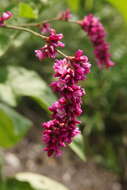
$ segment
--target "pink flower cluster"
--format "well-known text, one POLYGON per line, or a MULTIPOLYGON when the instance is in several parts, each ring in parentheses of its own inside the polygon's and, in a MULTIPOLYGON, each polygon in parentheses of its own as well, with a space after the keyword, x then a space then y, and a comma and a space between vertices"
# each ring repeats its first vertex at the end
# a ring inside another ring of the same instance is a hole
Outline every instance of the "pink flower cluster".
POLYGON ((59 20, 69 21, 69 20, 72 16, 69 9, 67 9, 67 10, 63 12, 58 16, 59 20))
MULTIPOLYGON (((49 31, 50 33, 49 38, 48 36, 46 42, 48 43, 41 48, 37 50, 35 50, 35 55, 39 58, 37 59, 42 60, 46 58, 55 58, 57 54, 57 52, 56 48, 59 47, 64 47, 64 42, 63 44, 60 40, 63 38, 63 34, 56 34, 55 30, 53 29, 49 31)), ((48 31, 48 26, 44 26, 46 27, 45 30, 47 29, 48 31)))
POLYGON ((82 27, 85 32, 87 32, 88 35, 95 49, 94 48, 94 53, 96 57, 98 66, 101 68, 104 66, 106 66, 108 68, 115 65, 114 64, 110 59, 111 55, 109 52, 109 45, 105 40, 106 34, 105 30, 103 26, 98 19, 91 14, 87 15, 89 16, 85 16, 83 20, 78 22, 82 27))
POLYGON ((72 142, 73 137, 79 134, 79 130, 77 126, 80 122, 77 120, 77 116, 78 116, 82 113, 81 104, 82 103, 81 98, 85 93, 83 89, 79 86, 77 85, 78 81, 86 79, 86 75, 90 72, 91 63, 90 65, 87 57, 83 55, 83 51, 79 50, 75 53, 75 57, 69 57, 62 60, 56 60, 54 66, 55 75, 54 75, 58 80, 52 83, 51 85, 54 90, 55 91, 59 93, 60 97, 60 99, 53 104, 49 109, 52 113, 52 120, 44 123, 42 124, 43 130, 43 140, 46 145, 46 148, 44 148, 44 151, 47 151, 49 157, 53 154, 57 156, 61 155, 62 151, 61 149, 72 142))
POLYGON ((48 23, 43 23, 43 24, 40 29, 41 31, 41 33, 49 33, 54 29, 52 29, 50 24, 48 23))
POLYGON ((1 17, 0 15, 0 26, 4 26, 5 25, 4 22, 5 21, 11 18, 13 15, 10 11, 7 11, 3 13, 1 17))

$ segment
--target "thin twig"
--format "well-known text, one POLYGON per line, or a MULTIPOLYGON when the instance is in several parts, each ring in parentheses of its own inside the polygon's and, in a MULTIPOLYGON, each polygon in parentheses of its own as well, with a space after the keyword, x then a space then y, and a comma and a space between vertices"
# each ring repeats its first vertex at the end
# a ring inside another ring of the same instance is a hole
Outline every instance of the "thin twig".
MULTIPOLYGON (((31 33, 36 36, 42 38, 40 39, 47 40, 48 38, 48 37, 41 34, 30 29, 24 27, 12 25, 6 25, 4 26, 3 27, 3 28, 14 29, 15 30, 19 30, 31 33)), ((56 51, 61 55, 66 58, 70 56, 65 55, 62 51, 58 50, 56 51)))
POLYGON ((41 21, 42 22, 34 23, 28 23, 22 24, 19 26, 28 27, 35 27, 43 25, 44 23, 48 23, 56 21, 60 21, 72 23, 77 24, 77 21, 72 20, 66 21, 61 19, 61 20, 57 17, 55 18, 49 19, 41 21))
POLYGON ((59 20, 57 16, 56 18, 53 18, 41 21, 42 22, 34 23, 28 23, 22 24, 19 26, 23 26, 34 27, 41 26, 42 24, 50 22, 57 21, 59 20))
POLYGON ((57 52, 61 55, 66 58, 70 56, 65 55, 62 51, 61 51, 57 49, 57 52))
POLYGON ((2 28, 7 28, 17 30, 25 31, 31 33, 36 36, 42 38, 43 40, 47 40, 48 38, 48 37, 41 35, 43 34, 39 34, 39 33, 34 31, 30 29, 19 26, 10 25, 6 25, 2 28))

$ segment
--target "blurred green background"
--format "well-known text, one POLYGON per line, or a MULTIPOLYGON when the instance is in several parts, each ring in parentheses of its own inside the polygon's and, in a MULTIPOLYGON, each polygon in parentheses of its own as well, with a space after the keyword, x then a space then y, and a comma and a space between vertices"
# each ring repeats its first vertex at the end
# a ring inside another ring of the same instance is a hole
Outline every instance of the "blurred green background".
MULTIPOLYGON (((80 118, 82 122, 80 127, 82 135, 75 139, 70 147, 85 164, 89 159, 93 162, 110 171, 115 173, 118 177, 123 190, 127 190, 127 63, 127 4, 126 0, 61 0, 21 0, 1 0, 0 5, 0 11, 11 10, 15 16, 7 22, 17 25, 24 23, 36 22, 54 17, 60 12, 69 7, 73 15, 72 20, 81 19, 90 12, 100 18, 107 31, 107 39, 110 44, 110 48, 112 55, 112 59, 116 64, 114 67, 108 70, 105 69, 100 71, 97 67, 93 53, 93 48, 86 35, 79 26, 72 23, 59 22, 53 22, 52 25, 57 31, 57 33, 64 33, 64 38, 63 40, 66 45, 63 51, 68 55, 72 55, 78 49, 83 49, 85 53, 89 58, 92 68, 87 80, 80 85, 85 88, 87 94, 83 98, 83 110, 85 110, 80 118)), ((35 127, 38 132, 36 138, 41 143, 40 137, 41 131, 40 123, 49 119, 48 107, 56 100, 57 95, 53 94, 48 86, 53 79, 53 61, 48 59, 41 62, 37 60, 34 54, 34 50, 43 46, 44 42, 34 36, 25 32, 13 31, 0 28, 0 141, 1 151, 5 150, 9 151, 11 147, 16 147, 26 134, 33 140, 33 145, 35 140, 34 133, 35 127)), ((8 189, 8 182, 4 184, 1 188, 8 189)), ((69 154, 74 155, 69 148, 69 154)), ((35 185, 33 188, 38 189, 35 185)), ((43 147, 38 147, 39 150, 43 147)), ((49 190, 52 188, 48 186, 49 190)), ((18 186, 16 189, 20 189, 18 186)))

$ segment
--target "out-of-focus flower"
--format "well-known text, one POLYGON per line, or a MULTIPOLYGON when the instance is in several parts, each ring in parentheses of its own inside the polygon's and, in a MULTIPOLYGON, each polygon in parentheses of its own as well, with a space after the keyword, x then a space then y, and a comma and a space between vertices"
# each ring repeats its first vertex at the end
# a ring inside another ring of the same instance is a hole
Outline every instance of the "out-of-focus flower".
POLYGON ((87 15, 89 16, 85 16, 83 20, 77 22, 81 25, 81 26, 85 32, 87 32, 88 35, 93 45, 94 49, 94 53, 96 57, 97 61, 97 65, 101 68, 105 66, 105 67, 110 68, 108 67, 114 66, 114 64, 111 60, 111 54, 109 52, 109 44, 106 42, 105 37, 106 39, 106 34, 105 30, 103 26, 99 20, 99 19, 95 17, 91 14, 87 15))
POLYGON ((6 24, 3 22, 11 18, 13 15, 10 11, 7 11, 3 13, 1 17, 0 15, 0 26, 4 26, 6 24))

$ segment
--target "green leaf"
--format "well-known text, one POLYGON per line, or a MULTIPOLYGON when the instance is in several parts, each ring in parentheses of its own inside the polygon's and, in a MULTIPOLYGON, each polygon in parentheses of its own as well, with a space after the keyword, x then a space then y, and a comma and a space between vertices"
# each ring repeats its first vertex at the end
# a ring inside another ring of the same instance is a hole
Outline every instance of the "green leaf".
POLYGON ((4 55, 8 50, 14 47, 16 47, 16 48, 21 46, 28 38, 30 36, 29 33, 21 33, 18 31, 7 30, 2 28, 0 28, 0 57, 4 55))
POLYGON ((55 189, 62 190, 68 190, 65 186, 57 182, 56 181, 49 178, 45 176, 31 173, 23 172, 25 173, 20 173, 16 175, 16 179, 20 180, 18 181, 29 182, 31 186, 37 190, 57 190, 55 189))
POLYGON ((8 179, 5 180, 7 181, 0 181, 0 190, 36 190, 32 188, 28 182, 22 182, 16 179, 12 178, 8 178, 8 179))
POLYGON ((85 9, 86 11, 90 11, 93 7, 93 0, 85 0, 85 9))
POLYGON ((68 5, 70 9, 74 11, 78 11, 79 5, 79 0, 72 0, 74 1, 70 0, 67 0, 68 5))
POLYGON ((84 161, 86 161, 85 152, 84 151, 84 147, 83 136, 81 135, 77 135, 74 139, 72 143, 69 145, 70 147, 79 157, 81 159, 84 161))
POLYGON ((104 129, 104 122, 102 118, 102 114, 101 116, 100 112, 96 111, 96 113, 91 116, 93 117, 90 117, 86 115, 81 116, 82 120, 84 121, 86 125, 84 130, 85 134, 85 135, 89 136, 94 130, 95 133, 95 131, 99 132, 97 131, 102 132, 104 129))
POLYGON ((116 150, 111 142, 107 142, 105 143, 104 152, 104 156, 102 158, 101 163, 107 168, 115 172, 120 172, 121 168, 119 166, 119 156, 118 158, 116 150))
POLYGON ((12 88, 7 85, 1 84, 0 85, 0 100, 7 103, 8 104, 12 106, 16 106, 17 102, 16 104, 16 98, 12 90, 12 88), (6 92, 6 96, 5 94, 6 92))
POLYGON ((126 22, 127 20, 127 1, 125 0, 108 0, 108 2, 109 2, 118 9, 123 16, 126 22))
POLYGON ((65 186, 60 183, 45 176, 32 173, 29 173, 26 172, 17 174, 15 178, 9 178, 4 181, 1 181, 0 179, 0 190, 57 190, 55 189, 62 190, 69 190, 65 186))
POLYGON ((25 135, 27 131, 30 127, 32 125, 31 121, 30 121, 23 116, 22 116, 9 107, 2 104, 0 104, 0 146, 3 147, 10 147, 14 145, 25 135))
POLYGON ((7 31, 6 29, 0 28, 0 56, 4 55, 4 54, 8 49, 13 42, 15 38, 17 35, 17 31, 9 31, 11 30, 7 31))
POLYGON ((34 19, 38 18, 38 15, 37 14, 29 4, 25 3, 19 3, 19 16, 22 17, 34 19))
POLYGON ((1 32, 0 30, 0 56, 4 54, 4 51, 6 51, 8 47, 9 41, 9 36, 6 35, 6 31, 4 35, 3 31, 1 32))
POLYGON ((27 96, 32 98, 43 108, 47 111, 48 111, 48 108, 56 99, 55 95, 53 94, 51 90, 45 82, 39 76, 36 72, 27 70, 27 69, 20 67, 9 66, 4 70, 1 69, 0 76, 0 80, 2 77, 3 73, 5 73, 4 76, 6 76, 6 77, 3 82, 0 86, 1 91, 0 92, 0 99, 6 103, 7 103, 12 106, 15 106, 17 101, 17 99, 18 97, 27 96), (7 91, 4 90, 6 89, 7 91), (8 95, 7 93, 8 91, 8 95))
POLYGON ((12 88, 15 95, 19 97, 20 96, 27 96, 32 98, 38 102, 43 108, 47 110, 48 108, 56 99, 52 92, 46 83, 40 78, 36 72, 32 71, 30 71, 21 67, 8 67, 8 85, 12 88))

